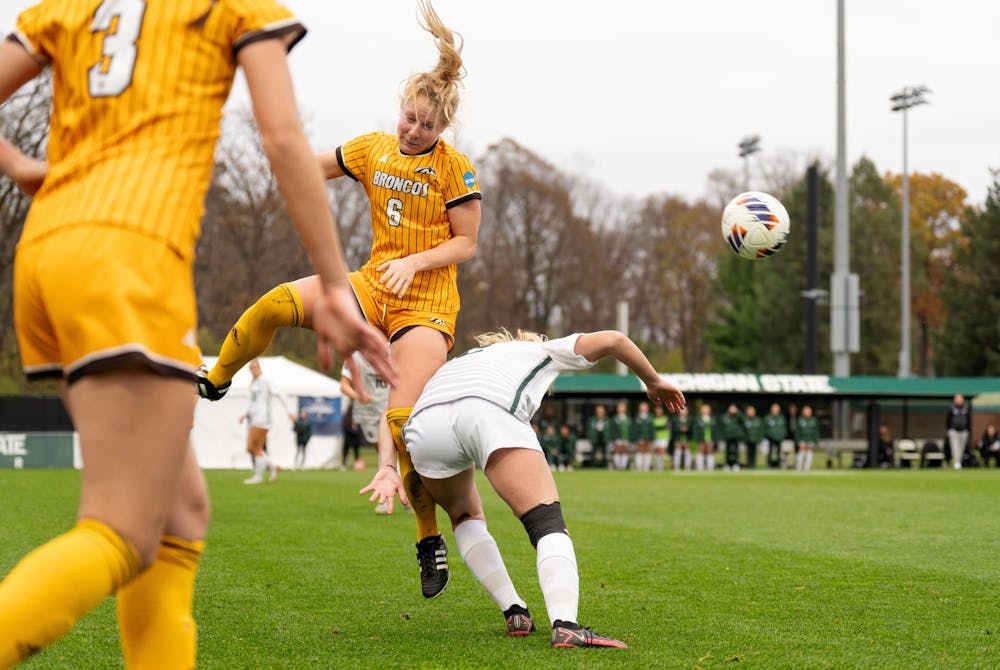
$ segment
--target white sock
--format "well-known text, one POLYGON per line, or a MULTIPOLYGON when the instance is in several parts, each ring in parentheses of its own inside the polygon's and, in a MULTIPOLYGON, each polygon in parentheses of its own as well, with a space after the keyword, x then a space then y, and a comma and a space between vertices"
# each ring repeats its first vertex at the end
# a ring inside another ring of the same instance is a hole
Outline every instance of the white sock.
POLYGON ((262 478, 267 469, 270 467, 271 462, 269 458, 265 453, 256 457, 256 461, 254 475, 255 477, 262 478))
POLYGON ((805 454, 805 450, 801 449, 796 455, 796 470, 802 470, 803 468, 805 454))
POLYGON ((526 608, 526 604, 517 593, 508 573, 496 542, 488 530, 485 521, 472 519, 459 524, 454 530, 454 535, 461 557, 472 573, 487 591, 502 612, 515 604, 526 608))
POLYGON ((715 459, 714 454, 706 454, 706 468, 710 471, 715 471, 715 459))
POLYGON ((812 450, 805 451, 805 455, 803 469, 806 470, 811 470, 811 465, 813 458, 813 454, 812 450))
POLYGON ((557 619, 569 622, 577 622, 579 594, 579 579, 573 543, 567 534, 556 532, 543 536, 537 543, 537 555, 536 562, 539 581, 551 625, 557 619))
POLYGON ((701 471, 705 469, 705 454, 699 452, 695 457, 695 464, 696 470, 701 471))

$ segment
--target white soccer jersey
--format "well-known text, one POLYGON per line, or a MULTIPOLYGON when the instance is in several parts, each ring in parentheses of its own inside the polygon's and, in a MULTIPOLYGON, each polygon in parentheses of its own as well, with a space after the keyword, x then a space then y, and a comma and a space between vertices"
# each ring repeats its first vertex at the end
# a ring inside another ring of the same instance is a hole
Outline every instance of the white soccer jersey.
POLYGON ((473 349, 449 361, 436 372, 425 386, 414 408, 413 415, 427 407, 468 397, 477 397, 493 402, 527 424, 537 410, 548 389, 561 372, 591 368, 595 364, 573 351, 580 334, 576 334, 542 343, 514 341, 473 349))
MULTIPOLYGON (((368 443, 373 444, 377 443, 378 429, 379 422, 386 409, 390 390, 388 385, 360 353, 356 352, 354 358, 359 370, 364 387, 370 397, 369 403, 363 404, 352 400, 353 414, 354 421, 360 425, 368 443)), ((342 376, 350 380, 352 375, 345 364, 341 372, 342 376)))
POLYGON ((271 410, 271 399, 275 396, 284 407, 284 401, 276 392, 271 382, 266 375, 262 374, 251 381, 249 389, 250 397, 250 402, 247 414, 251 426, 270 428, 272 419, 271 410))

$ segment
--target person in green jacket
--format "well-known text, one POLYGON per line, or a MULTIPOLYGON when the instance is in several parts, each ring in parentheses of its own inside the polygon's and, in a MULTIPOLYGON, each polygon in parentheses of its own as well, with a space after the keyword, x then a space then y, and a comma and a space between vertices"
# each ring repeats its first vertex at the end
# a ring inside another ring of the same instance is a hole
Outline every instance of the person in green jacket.
POLYGON ((591 466, 605 469, 608 465, 607 456, 607 448, 611 439, 610 435, 611 427, 610 420, 607 416, 607 409, 602 405, 597 405, 594 414, 589 420, 587 426, 587 438, 592 446, 592 453, 591 466))
POLYGON ((810 470, 812 461, 813 451, 818 445, 820 437, 818 423, 810 406, 804 405, 796 425, 795 434, 795 439, 799 446, 799 451, 796 458, 796 470, 810 470))
POLYGON ((634 435, 633 420, 628 413, 628 406, 626 401, 619 401, 616 407, 616 413, 611 420, 611 436, 614 445, 613 458, 614 468, 620 470, 628 470, 630 455, 634 435))
POLYGON ((656 405, 653 410, 652 427, 653 425, 653 440, 654 466, 656 470, 661 471, 664 469, 664 465, 671 438, 671 421, 669 416, 665 412, 662 406, 656 405))
POLYGON ((725 466, 726 470, 739 470, 739 445, 744 439, 743 419, 736 404, 732 403, 728 406, 725 414, 720 419, 720 428, 725 444, 726 457, 725 466))
POLYGON ((307 411, 302 409, 293 424, 293 428, 296 438, 296 446, 295 469, 304 469, 306 454, 306 447, 312 435, 313 429, 313 425, 308 415, 307 411))
POLYGON ((559 428, 561 464, 557 467, 560 471, 564 470, 573 471, 576 454, 576 437, 569 425, 564 423, 559 428))
POLYGON ((654 435, 653 416, 650 412, 649 402, 641 402, 638 406, 638 410, 633 422, 636 452, 635 457, 635 470, 640 471, 650 471, 652 462, 652 446, 654 435))
POLYGON ((764 440, 764 425, 762 419, 757 415, 756 408, 752 405, 748 405, 745 409, 743 420, 746 448, 746 468, 755 469, 757 465, 757 455, 758 447, 764 440))
POLYGON ((779 468, 781 464, 781 451, 782 443, 788 436, 788 426, 787 421, 778 403, 772 403, 769 412, 763 419, 764 429, 764 436, 766 445, 768 466, 772 468, 779 468))
POLYGON ((707 403, 703 403, 700 408, 699 415, 694 420, 692 427, 692 438, 698 445, 698 452, 695 460, 696 470, 715 471, 715 441, 718 437, 719 432, 716 422, 711 413, 711 406, 707 403))
POLYGON ((672 456, 673 467, 675 471, 692 469, 692 452, 696 447, 692 434, 693 422, 689 414, 689 409, 685 406, 677 414, 672 417, 671 426, 672 456))
POLYGON ((549 423, 541 431, 539 435, 539 442, 547 462, 551 471, 556 471, 561 461, 561 456, 560 452, 561 440, 554 423, 549 423))

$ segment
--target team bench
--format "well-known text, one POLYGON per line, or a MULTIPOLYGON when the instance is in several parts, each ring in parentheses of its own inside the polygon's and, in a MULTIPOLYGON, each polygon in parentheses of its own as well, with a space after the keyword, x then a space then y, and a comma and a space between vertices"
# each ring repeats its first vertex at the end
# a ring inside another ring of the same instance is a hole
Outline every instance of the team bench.
POLYGON ((867 454, 868 450, 868 441, 865 439, 821 439, 819 443, 819 449, 825 452, 827 457, 828 467, 832 467, 835 456, 837 466, 842 468, 842 457, 846 453, 851 455, 851 464, 857 462, 859 456, 863 456, 867 454))

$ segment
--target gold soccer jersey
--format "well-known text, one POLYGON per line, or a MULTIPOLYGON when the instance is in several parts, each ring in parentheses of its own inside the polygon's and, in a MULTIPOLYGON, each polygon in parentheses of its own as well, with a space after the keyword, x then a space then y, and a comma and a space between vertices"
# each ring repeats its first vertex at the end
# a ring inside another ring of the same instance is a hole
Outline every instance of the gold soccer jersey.
POLYGON ((210 176, 223 105, 228 96, 236 67, 236 53, 244 46, 264 37, 282 37, 290 47, 306 32, 284 7, 270 0, 174 0, 158 2, 139 0, 93 0, 85 3, 44 0, 21 14, 12 37, 40 62, 53 64, 54 95, 48 150, 49 171, 42 189, 36 194, 22 238, 25 243, 65 226, 81 223, 99 223, 138 230, 167 242, 186 259, 192 257, 210 176))
POLYGON ((370 259, 360 270, 377 295, 373 296, 378 302, 394 307, 448 313, 457 312, 460 304, 456 280, 456 266, 452 265, 418 273, 406 294, 401 299, 393 295, 379 283, 378 266, 387 261, 421 252, 436 247, 452 237, 448 209, 472 199, 481 199, 477 177, 467 157, 440 139, 428 153, 411 156, 400 153, 397 135, 378 132, 361 136, 338 147, 336 154, 340 166, 349 177, 362 183, 369 197, 374 235, 370 259))

